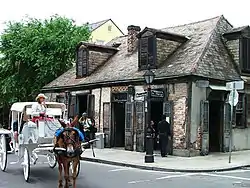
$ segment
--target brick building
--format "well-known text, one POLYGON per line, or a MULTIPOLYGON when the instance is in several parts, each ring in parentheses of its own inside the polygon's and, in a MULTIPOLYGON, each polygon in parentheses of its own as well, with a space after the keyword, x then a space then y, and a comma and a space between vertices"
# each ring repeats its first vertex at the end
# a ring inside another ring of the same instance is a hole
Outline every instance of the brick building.
POLYGON ((249 95, 248 77, 250 73, 249 42, 249 27, 234 28, 223 16, 217 17, 197 22, 159 30, 151 28, 145 28, 142 32, 139 26, 129 26, 127 35, 115 39, 104 46, 81 42, 77 47, 76 54, 76 66, 43 88, 52 101, 57 100, 67 103, 70 118, 78 113, 87 112, 94 117, 100 131, 105 133, 105 147, 123 147, 128 150, 144 151, 145 113, 145 101, 143 93, 146 89, 143 76, 148 62, 156 76, 152 88, 153 92, 151 108, 152 110, 151 119, 158 122, 162 114, 166 114, 171 122, 173 134, 173 141, 170 145, 172 154, 183 156, 205 155, 211 152, 228 152, 229 144, 230 107, 228 103, 228 92, 225 87, 226 81, 237 80, 245 80, 245 90, 240 91, 239 104, 234 108, 233 150, 250 149, 250 131, 248 127, 250 123, 249 102, 249 95))

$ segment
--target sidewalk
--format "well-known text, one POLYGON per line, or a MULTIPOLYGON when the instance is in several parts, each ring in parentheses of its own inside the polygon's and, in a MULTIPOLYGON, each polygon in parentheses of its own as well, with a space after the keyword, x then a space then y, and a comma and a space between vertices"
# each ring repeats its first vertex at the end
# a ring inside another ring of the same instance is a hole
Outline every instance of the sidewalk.
POLYGON ((230 164, 228 161, 228 153, 221 153, 211 154, 207 156, 185 157, 169 156, 165 158, 160 157, 160 155, 156 154, 154 163, 144 163, 144 159, 145 153, 134 152, 116 149, 98 149, 94 149, 96 157, 93 157, 92 150, 88 149, 82 154, 83 160, 102 163, 121 166, 126 166, 130 167, 143 169, 148 170, 165 171, 186 172, 203 172, 224 171, 237 169, 250 166, 250 150, 236 152, 232 152, 232 161, 230 164))

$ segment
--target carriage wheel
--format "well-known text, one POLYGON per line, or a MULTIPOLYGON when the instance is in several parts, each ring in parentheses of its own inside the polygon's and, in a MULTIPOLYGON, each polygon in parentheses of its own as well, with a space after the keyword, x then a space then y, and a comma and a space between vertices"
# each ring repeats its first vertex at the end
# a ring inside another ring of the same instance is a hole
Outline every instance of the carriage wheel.
MULTIPOLYGON (((80 160, 77 165, 77 170, 76 168, 77 171, 76 176, 77 178, 80 172, 80 160)), ((70 163, 70 168, 73 175, 73 162, 70 163)))
POLYGON ((4 134, 2 134, 0 138, 0 162, 1 170, 4 171, 6 170, 7 164, 7 149, 6 142, 6 138, 4 134))
POLYGON ((49 167, 53 169, 57 164, 57 160, 54 154, 48 154, 47 157, 48 162, 49 166, 49 167))
POLYGON ((27 183, 29 181, 30 173, 30 157, 28 149, 25 147, 24 150, 23 161, 22 165, 23 165, 24 178, 27 183))

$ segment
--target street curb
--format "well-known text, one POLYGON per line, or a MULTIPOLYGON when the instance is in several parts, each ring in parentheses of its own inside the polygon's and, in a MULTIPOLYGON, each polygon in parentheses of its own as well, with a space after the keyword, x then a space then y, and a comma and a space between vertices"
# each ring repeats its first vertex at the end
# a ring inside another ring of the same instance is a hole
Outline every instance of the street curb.
POLYGON ((80 159, 86 161, 90 162, 106 164, 118 166, 135 168, 145 170, 159 171, 168 172, 182 172, 193 173, 216 172, 229 171, 246 168, 246 167, 250 167, 250 165, 243 165, 232 167, 225 168, 211 169, 176 169, 172 169, 157 167, 144 166, 142 165, 129 164, 121 162, 117 162, 100 159, 93 158, 87 157, 83 157, 80 159))

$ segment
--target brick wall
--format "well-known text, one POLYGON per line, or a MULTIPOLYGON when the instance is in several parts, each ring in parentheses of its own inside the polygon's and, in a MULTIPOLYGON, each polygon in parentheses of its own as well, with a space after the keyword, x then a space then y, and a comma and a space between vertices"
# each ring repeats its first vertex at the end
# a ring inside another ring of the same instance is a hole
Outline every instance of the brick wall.
POLYGON ((129 53, 133 53, 137 47, 137 39, 136 35, 140 32, 141 28, 138 26, 131 25, 127 27, 128 32, 127 41, 127 52, 129 53))
POLYGON ((100 107, 101 93, 101 89, 99 88, 97 89, 92 90, 92 94, 95 95, 95 114, 94 119, 95 117, 96 126, 98 129, 99 132, 100 130, 100 125, 99 127, 100 123, 99 124, 100 116, 100 107))
POLYGON ((56 96, 61 94, 59 93, 46 93, 44 94, 48 97, 47 101, 52 102, 56 102, 56 96))
POLYGON ((188 109, 187 104, 187 84, 185 83, 177 83, 175 84, 171 84, 169 87, 169 100, 172 100, 174 104, 173 111, 173 148, 176 149, 185 149, 186 147, 186 141, 185 143, 186 136, 187 116, 188 109))
POLYGON ((169 56, 170 55, 182 44, 179 43, 174 41, 164 40, 166 39, 161 39, 157 38, 156 40, 158 41, 156 41, 157 47, 157 65, 161 64, 164 60, 166 60, 169 56))

